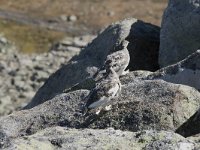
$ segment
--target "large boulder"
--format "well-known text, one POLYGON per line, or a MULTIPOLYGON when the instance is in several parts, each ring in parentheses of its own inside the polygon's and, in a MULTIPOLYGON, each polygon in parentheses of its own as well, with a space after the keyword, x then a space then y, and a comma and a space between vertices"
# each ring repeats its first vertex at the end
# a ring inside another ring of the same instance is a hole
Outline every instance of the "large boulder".
POLYGON ((38 91, 34 97, 31 102, 26 108, 31 108, 37 105, 42 103, 46 100, 53 98, 57 94, 61 93, 64 89, 69 88, 73 85, 80 82, 85 79, 90 77, 96 73, 97 69, 102 66, 107 55, 116 51, 120 50, 120 46, 122 41, 126 39, 130 42, 127 48, 129 49, 131 61, 128 67, 131 70, 149 70, 154 71, 158 69, 158 60, 159 38, 159 32, 160 28, 154 25, 148 24, 133 18, 131 19, 127 19, 116 23, 109 26, 95 39, 77 56, 72 58, 71 61, 49 77, 49 78, 45 83, 38 91))
POLYGON ((114 149, 138 150, 143 149, 149 150, 156 149, 161 149, 163 150, 168 149, 172 150, 183 149, 192 150, 197 146, 194 142, 172 132, 162 131, 155 131, 151 130, 136 132, 135 133, 126 131, 115 130, 111 128, 103 130, 83 129, 85 130, 70 129, 63 127, 54 127, 52 128, 48 128, 33 135, 20 138, 13 140, 11 144, 10 149, 23 149, 28 147, 30 149, 46 149, 50 150, 59 149, 76 149, 81 150, 85 149, 90 150, 96 150, 103 149, 107 150, 114 149))
POLYGON ((200 93, 193 88, 187 86, 168 83, 161 80, 145 80, 135 79, 134 73, 130 73, 121 78, 122 84, 122 91, 119 97, 114 100, 113 101, 111 110, 107 112, 103 112, 98 116, 91 111, 86 115, 82 115, 82 110, 86 99, 85 98, 89 92, 88 90, 78 90, 56 96, 55 98, 45 102, 31 109, 19 111, 7 116, 0 118, 0 130, 9 137, 16 137, 24 135, 29 135, 48 127, 57 126, 65 126, 73 128, 83 128, 104 129, 110 127, 117 129, 123 130, 136 131, 153 129, 160 130, 176 130, 181 125, 197 111, 200 105, 200 93))
POLYGON ((200 21, 199 23, 200 17, 200 1, 198 0, 169 0, 168 6, 165 11, 163 17, 161 28, 160 39, 160 40, 159 63, 161 67, 164 67, 170 65, 179 61, 186 57, 190 54, 197 50, 200 46, 200 21))
POLYGON ((9 137, 15 137, 32 134, 38 131, 51 126, 63 126, 74 127, 77 119, 76 120, 74 119, 76 115, 80 112, 80 108, 83 103, 82 99, 88 95, 89 91, 85 90, 79 90, 81 91, 77 91, 67 94, 62 94, 47 102, 31 109, 27 110, 20 111, 13 113, 10 115, 3 117, 0 118, 0 134, 1 132, 5 134, 9 137))
POLYGON ((147 76, 147 79, 160 79, 164 80, 168 82, 179 84, 187 85, 195 88, 198 90, 200 90, 200 50, 197 50, 197 51, 187 57, 183 60, 175 64, 161 69, 147 76))
MULTIPOLYGON (((178 127, 192 115, 199 108, 200 104, 200 93, 193 88, 187 86, 168 83, 161 80, 143 80, 135 80, 124 85, 120 96, 114 103, 111 111, 109 111, 95 120, 91 119, 93 121, 87 120, 84 123, 85 127, 94 128, 102 128, 113 127, 116 129, 127 130, 132 131, 136 131, 144 129, 170 130, 174 130, 178 127)), ((130 79, 130 75, 121 80, 123 84, 123 81, 127 82, 126 78, 130 79)))

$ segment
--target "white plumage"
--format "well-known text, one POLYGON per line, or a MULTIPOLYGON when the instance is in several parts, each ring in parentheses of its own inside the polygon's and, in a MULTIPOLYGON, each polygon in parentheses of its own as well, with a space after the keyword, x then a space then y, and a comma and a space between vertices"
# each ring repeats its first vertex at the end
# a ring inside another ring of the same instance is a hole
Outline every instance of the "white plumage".
POLYGON ((96 109, 96 114, 97 114, 103 109, 109 109, 109 105, 112 103, 112 99, 118 96, 119 93, 121 89, 121 85, 118 74, 115 72, 111 65, 112 61, 107 61, 106 65, 105 63, 106 68, 106 72, 101 80, 98 81, 95 88, 91 90, 90 94, 88 96, 87 102, 85 106, 85 109, 88 110, 92 109, 96 109))
POLYGON ((120 45, 119 50, 110 54, 106 57, 105 64, 94 76, 95 81, 97 81, 103 77, 106 72, 106 64, 107 62, 111 62, 111 66, 118 75, 119 76, 121 76, 126 74, 130 71, 127 70, 126 72, 125 69, 127 68, 130 61, 130 57, 129 52, 127 48, 127 47, 129 43, 128 41, 124 40, 120 45))
POLYGON ((124 70, 127 68, 130 61, 130 57, 129 52, 127 48, 127 47, 129 43, 129 42, 125 40, 123 41, 122 41, 120 50, 117 51, 107 56, 106 61, 111 60, 112 62, 111 66, 112 66, 115 71, 119 76, 124 75, 129 72, 124 70))

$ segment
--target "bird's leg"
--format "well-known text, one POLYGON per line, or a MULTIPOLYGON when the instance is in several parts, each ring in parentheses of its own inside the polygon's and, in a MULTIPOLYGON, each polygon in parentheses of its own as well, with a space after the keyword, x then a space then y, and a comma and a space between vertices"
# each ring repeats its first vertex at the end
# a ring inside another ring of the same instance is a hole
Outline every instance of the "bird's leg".
POLYGON ((127 69, 127 70, 122 72, 122 76, 123 76, 129 73, 129 69, 127 69))
POLYGON ((96 112, 96 116, 97 114, 98 116, 101 111, 101 109, 98 109, 96 112))
POLYGON ((112 106, 113 105, 109 105, 105 107, 106 112, 107 111, 111 110, 112 106))
POLYGON ((82 116, 87 116, 88 115, 88 111, 89 111, 87 107, 84 106, 83 110, 82 108, 82 116))
POLYGON ((119 84, 119 89, 117 93, 116 97, 119 97, 121 94, 121 89, 122 85, 120 81, 119 83, 118 86, 119 84))

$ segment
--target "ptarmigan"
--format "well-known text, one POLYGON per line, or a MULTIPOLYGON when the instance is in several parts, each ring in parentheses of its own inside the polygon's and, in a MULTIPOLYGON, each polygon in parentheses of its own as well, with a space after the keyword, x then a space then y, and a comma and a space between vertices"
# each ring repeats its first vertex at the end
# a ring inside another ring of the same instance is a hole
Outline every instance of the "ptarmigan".
POLYGON ((124 75, 129 72, 124 70, 127 68, 127 67, 130 61, 130 57, 129 52, 127 48, 127 47, 129 43, 129 42, 125 40, 123 41, 122 42, 120 46, 121 46, 120 48, 121 50, 115 52, 107 56, 106 61, 111 60, 112 62, 111 67, 112 65, 112 67, 118 75, 119 76, 124 75))
MULTIPOLYGON (((105 64, 106 64, 107 61, 111 61, 111 65, 114 70, 118 75, 119 76, 127 74, 129 71, 127 70, 126 72, 125 70, 127 67, 130 61, 130 57, 129 52, 127 48, 127 47, 129 43, 128 41, 124 40, 121 44, 119 50, 108 55, 105 61, 105 64)), ((106 71, 105 66, 105 65, 94 75, 94 78, 96 81, 100 79, 106 71)))
POLYGON ((88 96, 87 101, 85 106, 85 110, 86 112, 91 109, 95 109, 97 115, 98 114, 99 114, 102 109, 109 110, 111 105, 112 101, 113 98, 117 97, 121 89, 121 82, 120 82, 118 74, 115 72, 111 65, 112 63, 112 61, 108 60, 105 65, 106 69, 106 72, 103 78, 96 83, 96 87, 95 88, 91 90, 90 94, 88 96))

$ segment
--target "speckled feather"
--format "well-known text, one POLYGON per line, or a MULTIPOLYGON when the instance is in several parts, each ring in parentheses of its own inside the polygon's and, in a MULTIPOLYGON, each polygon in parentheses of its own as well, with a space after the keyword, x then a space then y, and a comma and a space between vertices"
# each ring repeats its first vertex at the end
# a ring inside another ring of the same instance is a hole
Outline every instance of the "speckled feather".
MULTIPOLYGON (((129 52, 127 48, 129 42, 125 40, 123 41, 122 41, 120 50, 117 51, 108 55, 105 61, 105 63, 106 64, 107 61, 112 61, 111 64, 111 65, 114 70, 118 75, 119 76, 123 75, 125 74, 125 70, 127 67, 130 61, 130 57, 129 52)), ((103 75, 104 77, 105 71, 106 73, 105 68, 105 64, 104 66, 94 75, 94 79, 97 81, 102 78, 103 75)))
POLYGON ((87 102, 85 106, 86 109, 94 109, 98 108, 102 109, 103 108, 111 103, 111 99, 117 96, 121 89, 121 84, 119 78, 119 77, 115 71, 113 70, 111 66, 106 70, 106 73, 103 78, 103 79, 96 83, 96 87, 92 89, 89 95, 88 94, 87 102))
POLYGON ((99 100, 103 97, 104 97, 105 102, 111 101, 110 100, 111 98, 117 95, 117 93, 121 85, 120 84, 120 83, 109 82, 105 83, 106 82, 99 84, 93 89, 92 90, 89 95, 89 98, 86 104, 86 107, 88 107, 93 103, 99 100), (108 91, 112 90, 112 88, 116 88, 117 86, 118 90, 116 91, 110 92, 108 91))

